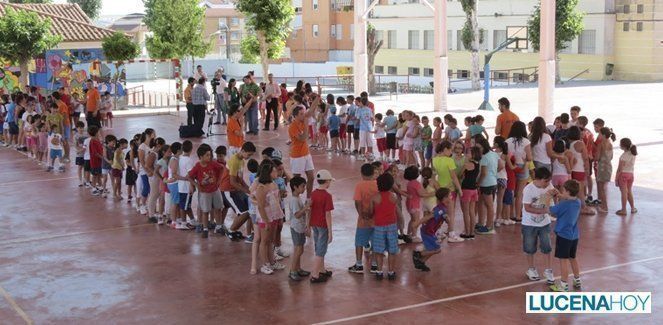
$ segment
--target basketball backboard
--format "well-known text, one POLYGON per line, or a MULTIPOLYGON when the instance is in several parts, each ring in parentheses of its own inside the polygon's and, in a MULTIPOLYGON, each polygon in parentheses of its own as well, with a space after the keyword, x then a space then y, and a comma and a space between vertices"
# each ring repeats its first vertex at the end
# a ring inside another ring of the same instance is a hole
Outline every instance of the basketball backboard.
POLYGON ((507 39, 512 38, 517 38, 518 40, 508 45, 506 49, 513 49, 520 50, 527 49, 529 45, 528 38, 528 30, 526 26, 507 26, 506 33, 507 39))

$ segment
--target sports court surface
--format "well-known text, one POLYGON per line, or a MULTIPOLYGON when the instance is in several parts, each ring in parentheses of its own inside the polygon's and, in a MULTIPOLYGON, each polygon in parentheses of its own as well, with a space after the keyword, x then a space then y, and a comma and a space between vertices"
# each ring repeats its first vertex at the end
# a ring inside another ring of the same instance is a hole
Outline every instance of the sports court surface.
MULTIPOLYGON (((288 280, 286 270, 270 275, 249 275, 250 245, 213 234, 206 240, 191 231, 179 231, 149 223, 126 203, 91 196, 87 190, 79 189, 74 169, 58 174, 47 173, 20 153, 3 147, 0 151, 0 309, 0 324, 49 323, 99 324, 120 323, 200 324, 207 323, 282 323, 303 324, 327 322, 366 323, 506 323, 513 324, 550 323, 621 323, 662 324, 663 318, 658 312, 663 306, 658 289, 663 289, 660 272, 663 267, 663 252, 658 211, 663 193, 660 180, 646 177, 653 174, 640 163, 642 174, 636 174, 636 203, 640 213, 623 217, 614 216, 619 192, 610 185, 610 214, 581 217, 579 257, 584 291, 652 291, 652 315, 565 315, 531 316, 525 314, 525 291, 548 291, 544 282, 529 282, 525 276, 526 262, 521 250, 520 226, 504 226, 497 229, 497 234, 462 243, 442 245, 442 253, 427 262, 433 271, 425 273, 415 270, 411 262, 411 254, 414 244, 402 245, 397 280, 377 282, 370 274, 361 275, 349 274, 346 269, 354 262, 354 227, 356 223, 352 194, 361 163, 352 158, 319 153, 314 156, 316 169, 329 168, 336 179, 330 190, 335 199, 334 238, 325 261, 335 275, 325 284, 296 283, 288 280)), ((126 138, 151 126, 168 142, 178 141, 176 127, 180 120, 173 115, 116 118, 113 133, 126 138)), ((287 152, 285 127, 278 132, 264 132, 247 140, 256 143, 259 151, 270 145, 287 152)), ((308 241, 301 265, 310 270, 313 247, 308 241)), ((205 140, 212 145, 225 144, 225 136, 205 140)), ((283 231, 283 241, 290 250, 290 231, 283 231)), ((653 160, 654 156, 644 154, 641 162, 653 160)), ((541 269, 544 261, 537 256, 536 264, 541 269)), ((495 116, 486 114, 489 127, 495 116)), ((554 273, 559 275, 559 266, 555 260, 554 273)), ((476 112, 451 112, 461 116, 476 112)), ((639 147, 641 153, 654 148, 639 147)), ((636 143, 648 142, 633 136, 636 143)))

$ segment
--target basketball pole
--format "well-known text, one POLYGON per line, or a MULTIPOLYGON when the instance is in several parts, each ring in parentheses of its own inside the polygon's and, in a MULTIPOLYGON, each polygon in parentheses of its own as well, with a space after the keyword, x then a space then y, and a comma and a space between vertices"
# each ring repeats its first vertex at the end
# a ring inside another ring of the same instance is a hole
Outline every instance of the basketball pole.
POLYGON ((493 111, 494 109, 489 102, 490 96, 490 61, 493 55, 494 54, 510 45, 511 44, 521 39, 516 37, 517 38, 509 38, 503 42, 496 48, 487 54, 485 55, 484 76, 484 96, 482 104, 479 106, 478 110, 482 110, 493 111))

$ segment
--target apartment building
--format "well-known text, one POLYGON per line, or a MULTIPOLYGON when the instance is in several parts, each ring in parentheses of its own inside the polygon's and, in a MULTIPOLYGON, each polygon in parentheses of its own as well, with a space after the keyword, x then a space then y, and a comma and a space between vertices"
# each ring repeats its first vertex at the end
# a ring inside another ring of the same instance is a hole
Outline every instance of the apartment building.
MULTIPOLYGON (((582 79, 600 80, 611 79, 640 81, 663 80, 663 0, 581 0, 577 9, 584 13, 584 31, 560 53, 560 71, 563 78, 568 78, 579 74, 582 79)), ((378 31, 378 35, 385 43, 376 59, 375 68, 376 73, 433 76, 433 12, 417 0, 381 0, 372 13, 370 21, 378 31)), ((507 27, 525 27, 538 0, 478 0, 479 26, 482 30, 481 56, 496 47, 505 40, 507 27)), ((459 0, 447 0, 447 33, 449 53, 449 72, 461 76, 469 74, 470 53, 464 49, 460 36, 465 19, 459 0)), ((537 66, 538 56, 531 47, 523 51, 504 50, 492 57, 491 65, 493 70, 506 69, 517 69, 537 66)))
POLYGON ((228 58, 232 61, 238 61, 241 59, 240 46, 241 39, 245 33, 245 26, 244 19, 241 13, 237 11, 232 1, 226 0, 205 0, 200 2, 200 5, 205 7, 205 12, 204 35, 213 41, 213 47, 208 57, 228 58))
POLYGON ((301 62, 352 61, 352 52, 354 36, 354 0, 292 0, 297 15, 293 20, 292 26, 293 30, 286 44, 286 52, 292 61, 301 62))

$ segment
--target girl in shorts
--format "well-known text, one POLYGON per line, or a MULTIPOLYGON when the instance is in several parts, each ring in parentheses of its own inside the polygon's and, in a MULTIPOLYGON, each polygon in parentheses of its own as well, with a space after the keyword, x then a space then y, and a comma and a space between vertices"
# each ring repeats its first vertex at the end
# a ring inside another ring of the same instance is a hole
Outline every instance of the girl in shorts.
POLYGON ((552 158, 552 179, 551 183, 557 190, 561 190, 562 185, 571 178, 571 166, 575 163, 573 156, 569 150, 567 149, 565 141, 560 139, 555 141, 553 145, 553 151, 558 155, 552 158))
POLYGON ((126 152, 125 157, 126 172, 125 175, 125 184, 127 187, 127 203, 132 204, 133 195, 137 196, 136 189, 136 181, 138 177, 136 170, 137 166, 138 146, 137 140, 134 139, 129 142, 129 150, 126 152))
POLYGON ((621 193, 621 209, 616 212, 616 214, 622 216, 626 215, 626 206, 627 200, 630 206, 632 215, 633 214, 638 212, 634 205, 634 200, 632 190, 634 179, 634 167, 637 154, 637 149, 636 147, 629 138, 622 138, 620 141, 620 147, 624 152, 620 157, 615 182, 619 188, 621 193))
POLYGON ((48 134, 46 130, 46 126, 43 122, 39 122, 36 129, 37 131, 37 160, 39 164, 42 164, 44 159, 44 155, 47 150, 48 146, 48 134))
POLYGON ((434 193, 430 193, 425 190, 422 185, 417 179, 419 178, 419 169, 415 166, 408 166, 404 171, 404 178, 408 181, 407 186, 407 192, 408 196, 406 200, 406 206, 407 210, 410 215, 410 221, 407 228, 407 233, 410 238, 416 239, 416 226, 421 218, 422 216, 422 208, 421 199, 434 196, 434 193))
POLYGON ((278 171, 270 161, 266 160, 260 167, 255 194, 257 204, 258 224, 261 238, 260 247, 260 254, 264 263, 260 270, 262 274, 272 274, 274 270, 282 269, 286 267, 278 262, 274 261, 273 244, 276 230, 284 215, 280 205, 280 192, 278 187, 274 181, 278 176, 278 171))
POLYGON ((597 162, 596 177, 598 197, 599 204, 598 211, 604 213, 608 213, 607 194, 607 183, 611 182, 612 174, 613 143, 616 139, 615 134, 607 127, 601 128, 599 133, 602 139, 599 145, 602 148, 595 150, 599 153, 595 158, 597 162))
POLYGON ((462 166, 462 178, 461 185, 462 195, 460 199, 461 201, 461 209, 463 214, 464 226, 464 232, 459 236, 464 239, 473 239, 475 238, 473 225, 478 222, 476 213, 477 209, 478 195, 478 180, 480 173, 480 162, 482 155, 481 148, 474 146, 470 150, 470 155, 462 166))

